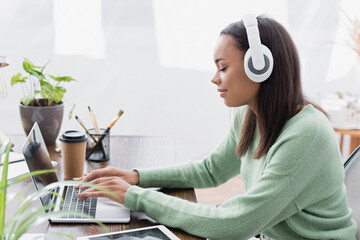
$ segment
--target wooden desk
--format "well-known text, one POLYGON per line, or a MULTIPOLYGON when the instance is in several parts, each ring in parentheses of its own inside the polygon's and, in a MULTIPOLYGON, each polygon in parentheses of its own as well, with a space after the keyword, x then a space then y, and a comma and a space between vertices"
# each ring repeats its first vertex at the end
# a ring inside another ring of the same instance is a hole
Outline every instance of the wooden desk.
POLYGON ((340 134, 340 150, 342 153, 343 149, 343 139, 344 135, 348 135, 350 136, 350 140, 349 155, 360 145, 360 130, 347 130, 334 128, 334 130, 335 132, 340 134))
MULTIPOLYGON (((127 169, 131 169, 137 167, 146 168, 172 165, 181 161, 179 156, 178 147, 176 139, 168 137, 150 137, 128 136, 111 136, 110 147, 110 160, 105 162, 94 162, 86 161, 85 170, 89 172, 94 169, 100 168, 108 166, 113 166, 127 169)), ((29 233, 54 233, 61 232, 71 234, 75 239, 80 236, 104 233, 104 229, 95 224, 49 224, 47 221, 42 224, 32 229, 29 233)), ((131 211, 131 222, 127 224, 106 224, 111 232, 124 230, 154 225, 154 221, 142 213, 131 211)), ((8 194, 21 192, 25 197, 35 191, 33 184, 30 178, 9 188, 8 194)), ((197 202, 194 189, 179 189, 175 190, 167 189, 160 190, 167 194, 188 200, 193 202, 197 202)), ((61 165, 61 157, 59 153, 55 151, 55 147, 49 147, 50 159, 59 163, 56 167, 58 178, 62 180, 61 165)), ((178 229, 170 229, 182 240, 190 240, 203 239, 188 234, 178 229)), ((17 136, 11 136, 12 141, 15 143, 14 151, 21 152, 21 147, 25 137, 21 135, 17 136)), ((19 201, 11 201, 6 210, 6 215, 11 216, 18 207, 19 201)), ((49 239, 60 239, 59 236, 46 238, 49 239)), ((33 204, 37 207, 40 207, 40 202, 33 204)))

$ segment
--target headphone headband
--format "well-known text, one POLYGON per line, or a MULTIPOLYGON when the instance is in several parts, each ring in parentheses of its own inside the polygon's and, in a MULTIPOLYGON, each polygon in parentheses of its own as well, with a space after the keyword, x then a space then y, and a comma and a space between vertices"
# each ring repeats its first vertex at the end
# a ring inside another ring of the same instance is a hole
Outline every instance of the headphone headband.
POLYGON ((244 25, 246 29, 248 40, 252 58, 253 65, 255 69, 260 70, 264 68, 265 64, 263 53, 261 46, 261 42, 259 32, 257 19, 256 19, 255 15, 251 14, 246 14, 248 15, 244 15, 242 19, 243 19, 244 25))

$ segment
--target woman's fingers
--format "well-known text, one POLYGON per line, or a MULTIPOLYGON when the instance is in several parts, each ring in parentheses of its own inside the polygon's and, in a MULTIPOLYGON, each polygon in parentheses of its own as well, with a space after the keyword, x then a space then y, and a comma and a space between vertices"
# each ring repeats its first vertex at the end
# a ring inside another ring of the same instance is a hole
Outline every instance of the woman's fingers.
POLYGON ((95 170, 94 170, 88 174, 84 175, 82 181, 89 182, 95 179, 103 177, 116 176, 117 176, 117 169, 113 167, 105 167, 107 168, 103 168, 95 170))
MULTIPOLYGON (((85 174, 81 177, 73 178, 74 181, 84 182, 84 178, 89 174, 87 173, 83 173, 85 174)), ((75 187, 75 189, 79 189, 80 187, 81 186, 77 185, 73 187, 75 187)))
MULTIPOLYGON (((103 180, 97 180, 99 179, 109 177, 117 177, 132 185, 135 185, 139 183, 139 176, 138 172, 116 168, 114 167, 107 167, 101 169, 95 170, 88 174, 84 174, 84 176, 79 178, 74 178, 74 180, 83 182, 87 183, 88 182, 92 184, 97 184, 101 181, 105 181, 103 180)), ((75 186, 76 189, 88 189, 90 186, 86 184, 80 184, 75 186)))
POLYGON ((97 185, 104 182, 109 181, 109 179, 111 179, 114 177, 99 177, 101 178, 97 178, 89 182, 89 184, 79 186, 80 189, 87 189, 92 187, 92 185, 97 185))
POLYGON ((82 181, 84 177, 83 175, 83 177, 73 178, 74 181, 82 181))
POLYGON ((108 197, 109 194, 103 191, 102 191, 95 189, 89 189, 84 192, 77 195, 77 196, 79 199, 80 200, 85 200, 89 197, 108 197))
POLYGON ((84 173, 82 177, 73 178, 73 180, 77 180, 76 181, 80 179, 82 179, 88 175, 88 173, 84 173))
POLYGON ((81 189, 85 190, 85 191, 77 195, 79 198, 80 199, 85 196, 87 197, 91 197, 86 195, 88 194, 87 193, 103 192, 105 193, 107 192, 98 188, 102 188, 111 191, 115 188, 116 188, 116 181, 114 181, 114 177, 103 177, 94 180, 90 182, 91 185, 95 185, 93 186, 85 186, 85 185, 78 187, 81 189))
MULTIPOLYGON (((91 182, 95 179, 102 178, 100 177, 108 176, 109 169, 107 168, 101 168, 103 169, 99 169, 95 170, 88 174, 84 174, 84 176, 79 178, 73 179, 76 181, 87 182, 91 182)), ((84 189, 88 188, 88 186, 82 185, 81 186, 77 185, 74 187, 77 189, 84 189)))
POLYGON ((124 202, 125 195, 128 189, 131 185, 126 182, 123 180, 117 177, 105 177, 97 179, 96 179, 91 182, 91 184, 93 184, 102 189, 94 188, 88 188, 83 192, 78 194, 77 196, 80 200, 84 200, 89 197, 106 197, 112 200, 120 203, 123 204, 124 202))

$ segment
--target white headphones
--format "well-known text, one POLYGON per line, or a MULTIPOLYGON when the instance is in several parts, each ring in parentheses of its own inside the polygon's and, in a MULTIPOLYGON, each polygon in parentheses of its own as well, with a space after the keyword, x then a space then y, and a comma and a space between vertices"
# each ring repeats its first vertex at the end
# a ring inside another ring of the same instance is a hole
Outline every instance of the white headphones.
POLYGON ((246 51, 244 59, 244 66, 245 72, 250 79, 255 82, 262 82, 269 78, 272 72, 273 68, 273 57, 271 52, 268 47, 262 44, 261 43, 258 26, 258 23, 255 15, 251 14, 248 14, 242 17, 246 29, 249 45, 249 49, 246 51))

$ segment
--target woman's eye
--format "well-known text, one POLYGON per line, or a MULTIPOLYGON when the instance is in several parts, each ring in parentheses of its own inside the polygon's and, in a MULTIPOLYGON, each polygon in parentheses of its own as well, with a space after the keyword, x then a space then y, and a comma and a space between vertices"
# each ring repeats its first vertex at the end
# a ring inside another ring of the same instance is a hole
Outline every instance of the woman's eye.
POLYGON ((219 69, 219 71, 223 72, 228 68, 226 67, 219 69))

